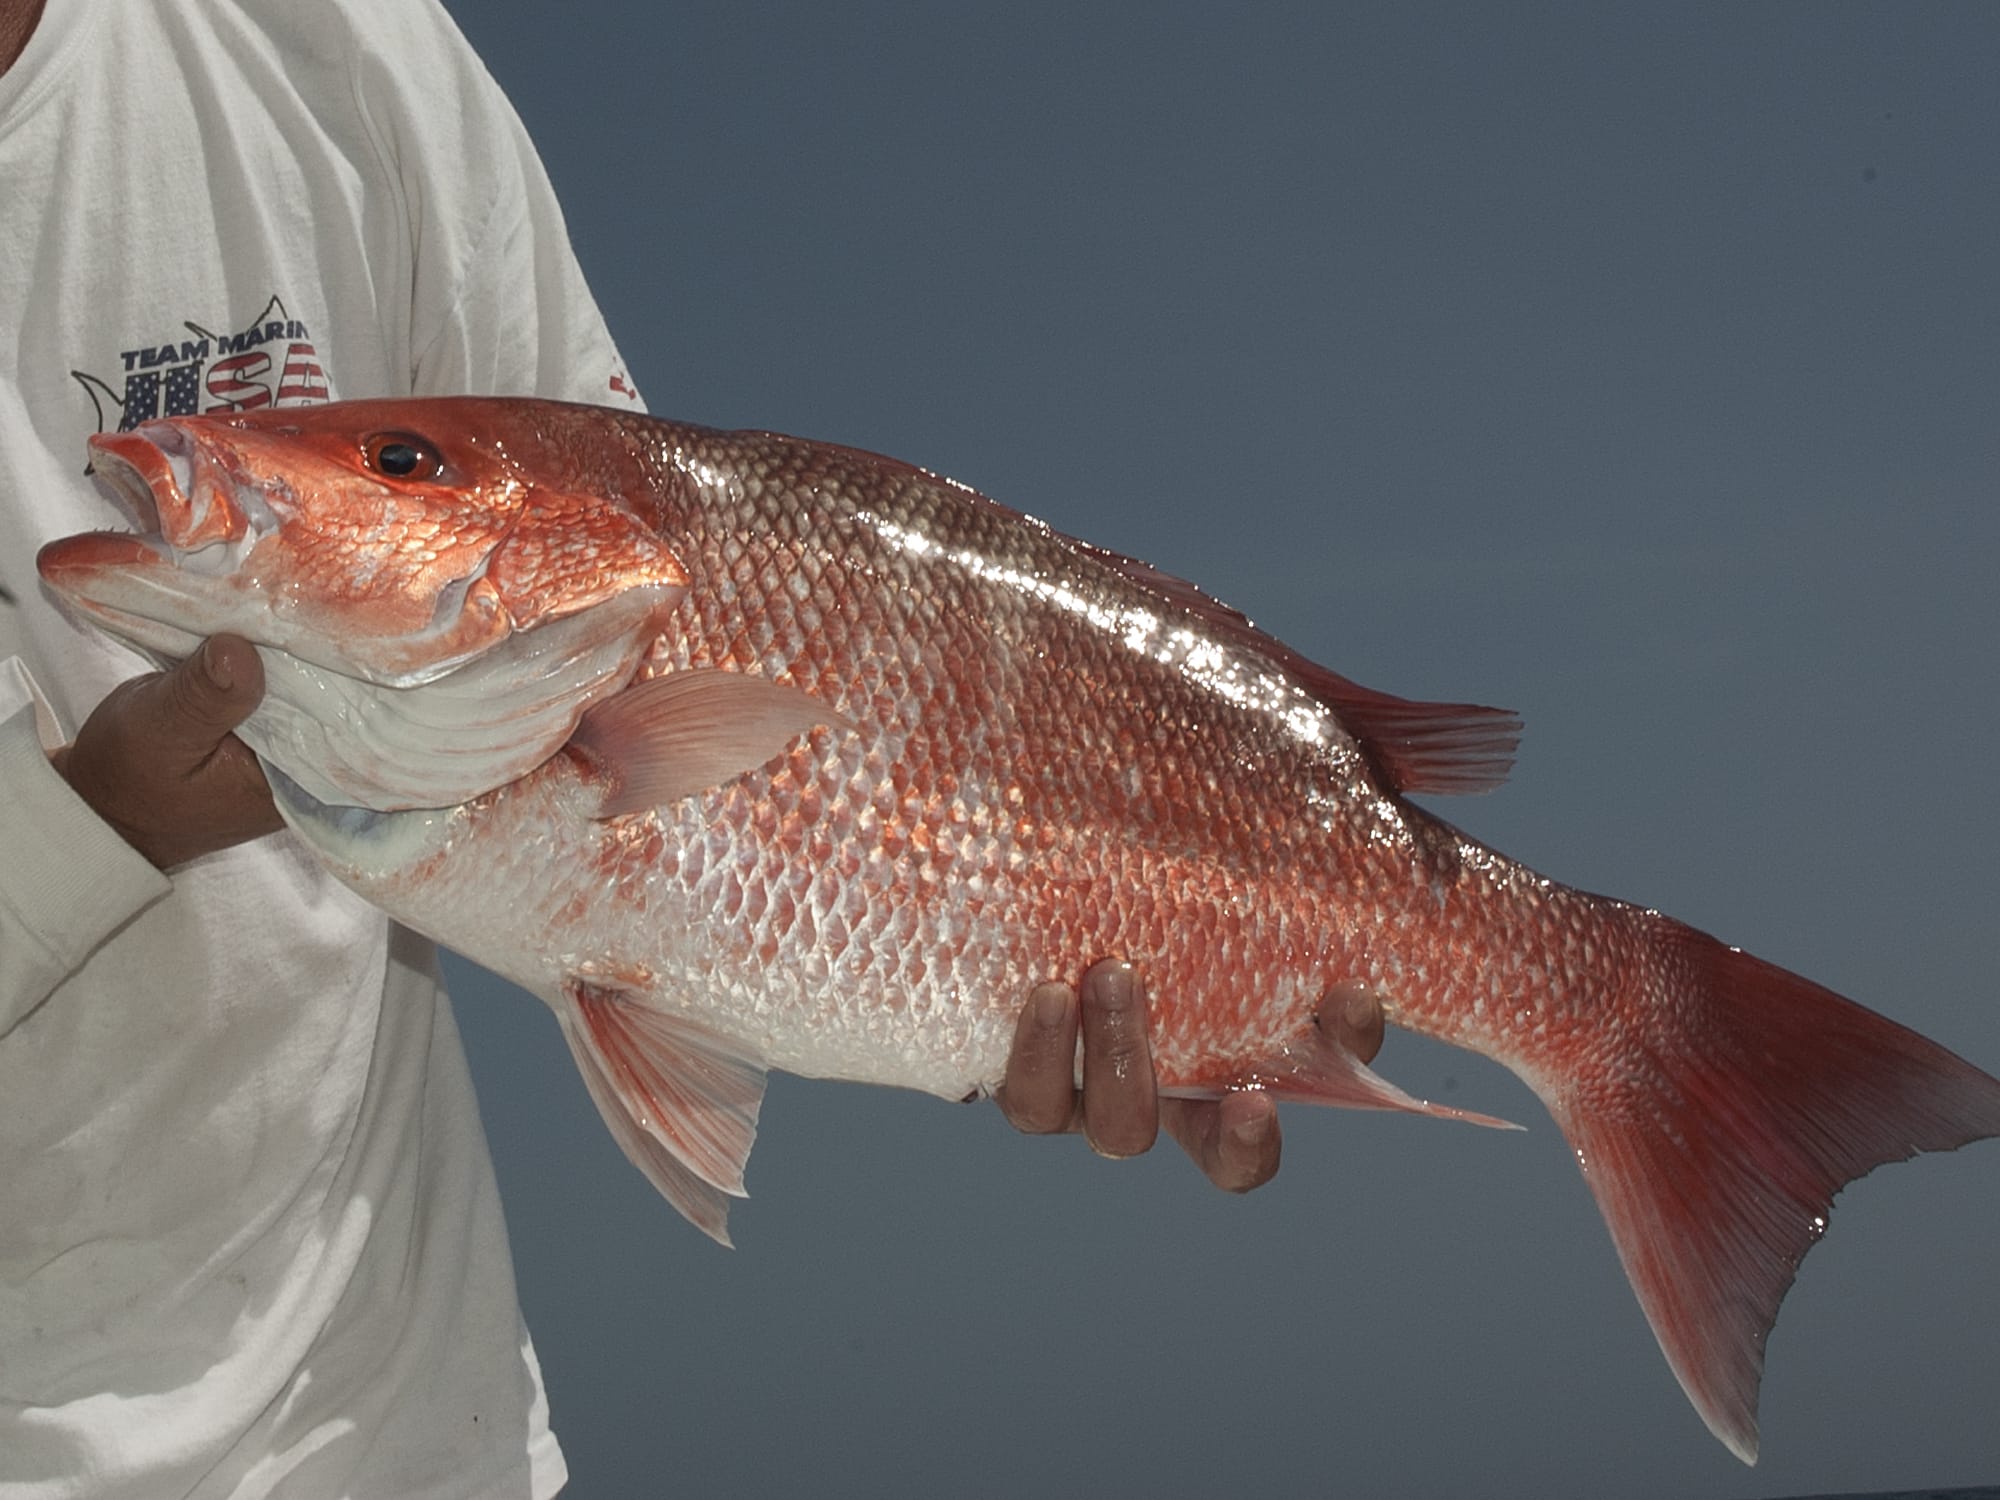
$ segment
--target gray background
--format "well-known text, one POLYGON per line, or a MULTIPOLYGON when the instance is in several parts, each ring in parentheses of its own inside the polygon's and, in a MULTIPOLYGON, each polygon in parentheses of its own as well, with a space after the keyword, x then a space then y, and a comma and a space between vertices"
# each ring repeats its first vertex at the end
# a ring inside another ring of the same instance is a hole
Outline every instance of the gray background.
MULTIPOLYGON (((453 3, 529 124, 565 203, 579 251, 641 387, 661 414, 831 438, 924 462, 1067 529, 1194 577, 1309 654, 1375 687, 1513 706, 1529 726, 1515 777, 1493 797, 1435 805, 1476 834, 1562 880, 1660 907, 1867 1002, 2000 1071, 1994 964, 2000 424, 2000 10, 1962 7, 1434 8, 453 3)), ((776 1078, 730 1254, 685 1227, 615 1152, 538 1004, 455 970, 534 1327, 580 1499, 644 1494, 1252 1494, 1742 1496, 1989 1482, 2000 1474, 2000 1146, 1890 1169, 1846 1194, 1771 1341, 1763 1465, 1747 1472, 1706 1435, 1660 1360, 1562 1141, 1523 1087, 1482 1059, 1397 1036, 1379 1066, 1414 1091, 1524 1120, 1526 1136, 1293 1108, 1280 1179, 1246 1201, 1214 1194, 1170 1148, 1125 1166, 1008 1132, 994 1109, 776 1078)))

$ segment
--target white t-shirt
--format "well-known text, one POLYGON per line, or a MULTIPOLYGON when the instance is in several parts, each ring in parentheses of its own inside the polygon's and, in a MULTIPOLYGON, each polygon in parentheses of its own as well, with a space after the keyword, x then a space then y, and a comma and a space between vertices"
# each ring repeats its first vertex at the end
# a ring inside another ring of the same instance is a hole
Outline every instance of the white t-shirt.
MULTIPOLYGON (((497 1195, 459 1040, 426 944, 389 924, 325 876, 283 835, 219 853, 163 877, 100 823, 49 769, 19 665, 0 671, 0 1497, 549 1496, 565 1477, 520 1316, 497 1195)), ((123 522, 84 476, 86 435, 155 414, 405 393, 513 392, 636 404, 531 146, 504 98, 433 0, 49 0, 37 31, 0 84, 0 587, 0 618, 69 732, 141 660, 59 616, 36 582, 34 554, 51 537, 123 522)))

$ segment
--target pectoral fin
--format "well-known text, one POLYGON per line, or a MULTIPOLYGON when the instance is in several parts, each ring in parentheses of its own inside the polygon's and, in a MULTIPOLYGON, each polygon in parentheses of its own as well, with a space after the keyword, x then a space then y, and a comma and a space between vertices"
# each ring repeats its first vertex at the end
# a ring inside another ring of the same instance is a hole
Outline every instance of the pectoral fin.
POLYGON ((733 671, 699 667, 663 675, 635 685, 592 707, 581 719, 569 745, 608 780, 600 817, 609 818, 665 804, 719 785, 774 758, 793 739, 815 726, 851 727, 849 722, 804 691, 733 671))
POLYGON ((592 1098, 627 1156, 683 1215, 719 1243, 730 1245, 726 1224, 729 1198, 746 1196, 742 1172, 753 1144, 767 1075, 762 1063, 698 1022, 659 1011, 624 993, 573 980, 566 991, 570 1006, 561 1016, 563 1029, 592 1098))

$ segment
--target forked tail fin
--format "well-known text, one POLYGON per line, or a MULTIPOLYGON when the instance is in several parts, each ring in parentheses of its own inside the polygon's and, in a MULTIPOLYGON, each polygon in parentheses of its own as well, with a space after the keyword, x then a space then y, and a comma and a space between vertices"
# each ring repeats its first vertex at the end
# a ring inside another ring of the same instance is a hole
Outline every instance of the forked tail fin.
POLYGON ((1653 991, 1641 1008, 1662 1024, 1624 1039, 1623 1054, 1543 1094, 1583 1167, 1630 1280, 1675 1375, 1712 1432, 1747 1464, 1756 1461, 1758 1390, 1766 1338, 1802 1258, 1824 1231, 1835 1192, 1878 1165, 2000 1134, 2000 1083, 1936 1044, 1811 982, 1666 918, 1645 914, 1653 964, 1638 978, 1653 991))

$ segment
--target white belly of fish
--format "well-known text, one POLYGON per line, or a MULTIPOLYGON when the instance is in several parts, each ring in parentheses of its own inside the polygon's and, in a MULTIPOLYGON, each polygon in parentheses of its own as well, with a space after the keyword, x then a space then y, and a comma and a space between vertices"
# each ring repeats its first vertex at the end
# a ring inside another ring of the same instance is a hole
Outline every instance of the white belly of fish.
POLYGON ((398 920, 529 990, 564 1015, 574 985, 585 985, 712 1028, 762 1065, 799 1074, 912 1088, 955 1099, 997 1084, 1011 1043, 1014 1015, 988 997, 1025 995, 1033 955, 971 932, 935 930, 963 917, 927 915, 924 903, 893 899, 894 872, 849 878, 759 841, 717 803, 755 793, 746 783, 638 816, 600 822, 594 815, 601 795, 566 757, 495 793, 454 809, 379 813, 318 805, 274 776, 285 818, 344 883, 398 920))

